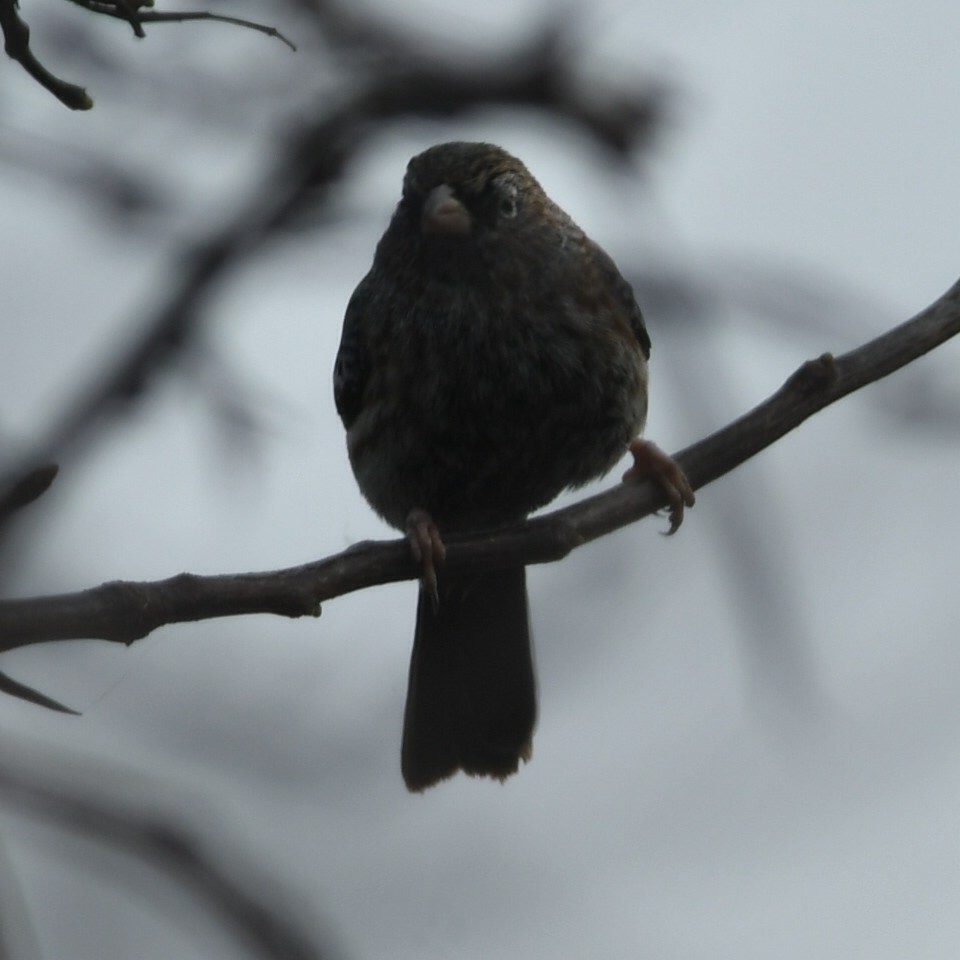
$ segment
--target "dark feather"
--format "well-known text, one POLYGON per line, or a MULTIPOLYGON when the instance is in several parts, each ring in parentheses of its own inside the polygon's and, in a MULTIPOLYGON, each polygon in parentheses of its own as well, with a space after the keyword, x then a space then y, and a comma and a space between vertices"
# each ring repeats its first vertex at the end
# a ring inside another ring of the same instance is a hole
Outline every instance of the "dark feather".
POLYGON ((469 774, 503 779, 516 771, 521 760, 529 760, 536 717, 536 690, 529 628, 524 568, 514 568, 466 578, 440 578, 438 608, 421 592, 411 664, 402 747, 402 772, 410 790, 420 791, 462 769, 469 774))
POLYGON ((370 357, 364 335, 363 316, 368 298, 366 281, 360 283, 348 304, 334 370, 334 396, 337 411, 347 430, 361 410, 363 395, 370 372, 370 357))
POLYGON ((594 242, 589 241, 589 246, 593 254, 596 265, 601 275, 603 284, 608 286, 615 298, 628 316, 631 329, 642 349, 645 359, 649 359, 651 351, 651 340, 640 308, 637 302, 631 285, 622 275, 612 258, 594 242))

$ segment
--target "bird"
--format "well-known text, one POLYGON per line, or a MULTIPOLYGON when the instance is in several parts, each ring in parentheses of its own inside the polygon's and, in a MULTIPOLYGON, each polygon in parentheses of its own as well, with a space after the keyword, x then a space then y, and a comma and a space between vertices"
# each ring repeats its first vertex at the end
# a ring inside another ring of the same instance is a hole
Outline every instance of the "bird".
POLYGON ((493 530, 520 521, 567 489, 575 489, 607 473, 629 451, 635 460, 623 479, 652 475, 666 492, 673 533, 694 501, 693 490, 676 462, 640 435, 646 421, 650 336, 631 287, 611 259, 547 194, 521 161, 496 144, 457 141, 434 145, 409 160, 398 205, 374 253, 373 264, 348 301, 333 376, 335 406, 346 430, 348 459, 362 495, 384 520, 406 534, 421 581, 403 724, 401 770, 408 790, 418 793, 458 772, 504 780, 531 758, 538 703, 524 566, 480 572, 444 572, 444 536, 493 530))

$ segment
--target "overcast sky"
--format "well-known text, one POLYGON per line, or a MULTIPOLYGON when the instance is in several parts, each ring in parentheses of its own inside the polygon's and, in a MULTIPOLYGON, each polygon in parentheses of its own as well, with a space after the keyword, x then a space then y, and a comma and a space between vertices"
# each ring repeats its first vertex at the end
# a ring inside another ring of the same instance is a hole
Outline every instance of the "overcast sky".
MULTIPOLYGON (((406 794, 399 772, 400 729, 416 598, 413 582, 367 591, 326 604, 319 622, 252 617, 164 628, 129 649, 90 640, 8 653, 0 668, 83 711, 72 719, 0 698, 3 730, 116 772, 80 774, 88 790, 131 777, 130 796, 174 813, 225 857, 242 855, 319 934, 334 930, 346 957, 522 958, 609 956, 722 960, 841 958, 952 960, 960 953, 960 676, 958 346, 953 342, 890 381, 842 402, 700 495, 680 534, 666 541, 655 518, 529 573, 542 707, 532 762, 504 786, 459 777, 419 797, 406 794)), ((492 139, 522 157, 550 194, 646 288, 678 278, 701 295, 697 311, 647 310, 654 343, 649 437, 675 451, 759 403, 809 356, 849 349, 924 308, 960 275, 960 7, 955 3, 781 2, 597 3, 581 15, 584 70, 618 86, 663 79, 675 93, 670 125, 653 154, 617 171, 580 134, 553 121, 491 111, 450 124, 404 123, 374 140, 337 198, 338 220, 271 246, 213 299, 204 363, 166 379, 138 414, 111 428, 32 510, 7 587, 21 594, 79 589, 105 581, 273 568, 322 557, 363 538, 394 536, 368 509, 351 477, 329 383, 344 308, 392 211, 408 156, 441 139, 492 139), (252 407, 256 436, 230 443, 221 414, 232 389, 252 407)), ((167 278, 180 241, 223 219, 266 161, 285 84, 303 81, 303 62, 269 39, 207 24, 164 25, 138 44, 121 24, 104 23, 101 53, 165 81, 132 97, 59 45, 50 49, 97 100, 92 114, 70 114, 10 62, 0 63, 0 139, 57 158, 92 155, 189 192, 189 202, 138 226, 104 218, 78 190, 9 157, 0 185, 4 348, 0 355, 0 437, 13 450, 43 429, 117 343, 132 335, 167 278), (165 58, 229 78, 222 122, 203 127, 203 102, 161 66, 165 58)), ((237 946, 150 874, 5 810, 4 851, 29 905, 44 957, 77 960, 237 957, 237 946)), ((470 11, 439 0, 402 7, 431 43, 488 51, 525 35, 536 8, 501 2, 470 11)))

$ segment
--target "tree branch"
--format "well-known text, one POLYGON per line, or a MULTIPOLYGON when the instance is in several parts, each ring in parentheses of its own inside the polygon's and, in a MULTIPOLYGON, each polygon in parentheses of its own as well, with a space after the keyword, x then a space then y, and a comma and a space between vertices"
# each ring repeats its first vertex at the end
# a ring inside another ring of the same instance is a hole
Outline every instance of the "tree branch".
MULTIPOLYGON (((78 593, 0 602, 0 651, 54 639, 97 638, 129 644, 164 624, 254 613, 268 613, 290 617, 318 616, 322 601, 378 584, 416 578, 418 572, 404 540, 362 543, 330 558, 278 571, 218 576, 179 575, 159 582, 112 582, 78 593)), ((694 488, 701 488, 754 456, 826 406, 908 364, 960 332, 960 280, 947 293, 914 318, 838 358, 827 353, 802 365, 772 396, 733 423, 675 455, 694 488)), ((642 518, 665 506, 664 494, 654 482, 624 484, 570 506, 502 530, 479 535, 448 538, 446 568, 456 572, 490 569, 507 565, 543 563, 561 559, 577 547, 642 518)))
POLYGON ((87 110, 92 108, 93 102, 84 88, 60 79, 43 66, 33 53, 29 45, 30 33, 28 25, 19 17, 16 0, 0 0, 0 29, 4 37, 4 49, 8 56, 20 64, 28 74, 69 108, 75 110, 87 110))
POLYGON ((148 23, 198 21, 220 22, 239 26, 259 32, 279 40, 295 52, 297 47, 277 29, 251 20, 208 12, 196 11, 192 12, 180 11, 162 12, 143 8, 152 6, 154 0, 70 0, 74 3, 92 12, 123 20, 129 23, 136 37, 143 39, 146 35, 142 25, 148 23))
MULTIPOLYGON (((17 0, 0 0, 0 30, 4 37, 4 48, 9 57, 19 63, 29 75, 69 108, 75 110, 90 110, 94 102, 83 87, 65 81, 50 72, 37 58, 30 47, 30 29, 17 13, 17 0)), ((145 36, 142 24, 146 22, 175 22, 205 20, 238 25, 278 39, 295 51, 295 45, 276 28, 240 18, 206 12, 160 12, 141 9, 152 4, 152 0, 71 0, 76 4, 92 12, 123 20, 129 23, 135 35, 140 38, 145 36)))
MULTIPOLYGON (((16 680, 0 671, 0 692, 19 699, 36 704, 52 711, 79 716, 79 712, 68 707, 27 685, 16 680)), ((0 953, 0 960, 4 954, 0 953)))

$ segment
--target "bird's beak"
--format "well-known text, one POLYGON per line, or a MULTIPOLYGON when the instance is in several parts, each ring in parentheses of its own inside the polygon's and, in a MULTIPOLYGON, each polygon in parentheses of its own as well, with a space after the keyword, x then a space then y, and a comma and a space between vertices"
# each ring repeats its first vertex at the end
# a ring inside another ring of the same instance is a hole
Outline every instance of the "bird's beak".
POLYGON ((455 197, 450 185, 443 184, 431 190, 424 201, 421 219, 421 229, 424 234, 462 235, 469 232, 471 225, 471 217, 464 205, 455 197))

